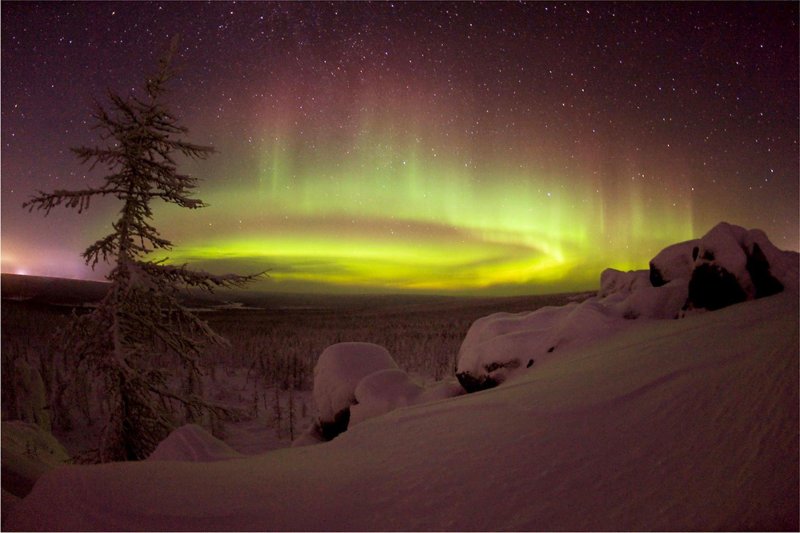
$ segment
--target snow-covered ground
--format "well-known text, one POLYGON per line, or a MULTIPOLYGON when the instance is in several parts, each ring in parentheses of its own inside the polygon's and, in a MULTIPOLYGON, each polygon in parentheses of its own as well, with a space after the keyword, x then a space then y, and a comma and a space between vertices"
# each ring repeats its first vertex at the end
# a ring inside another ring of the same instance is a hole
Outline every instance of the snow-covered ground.
POLYGON ((59 467, 42 476, 29 496, 14 505, 4 529, 115 530, 620 530, 798 529, 798 293, 794 286, 779 294, 676 320, 631 320, 629 326, 599 340, 559 349, 560 355, 517 375, 495 389, 402 408, 354 425, 334 440, 314 446, 283 449, 257 455, 210 462, 150 461, 135 463, 59 467))

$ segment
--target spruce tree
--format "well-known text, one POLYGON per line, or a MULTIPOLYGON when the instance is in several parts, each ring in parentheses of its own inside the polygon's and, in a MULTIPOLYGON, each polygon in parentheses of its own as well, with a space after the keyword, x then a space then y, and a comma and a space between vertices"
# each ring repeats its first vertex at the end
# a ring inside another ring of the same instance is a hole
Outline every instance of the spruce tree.
POLYGON ((123 205, 110 233, 89 246, 82 256, 93 269, 100 262, 111 263, 109 292, 92 313, 76 318, 65 339, 64 349, 81 365, 101 376, 107 403, 106 423, 98 450, 100 461, 145 459, 179 421, 199 421, 203 414, 215 409, 202 399, 200 350, 209 343, 225 342, 202 320, 179 302, 180 290, 190 287, 212 290, 218 287, 240 286, 255 276, 214 275, 150 259, 151 252, 168 250, 173 246, 152 224, 152 202, 160 200, 193 210, 207 205, 191 195, 198 179, 178 173, 175 156, 179 154, 195 159, 204 159, 215 151, 210 147, 192 144, 180 138, 188 132, 164 104, 168 81, 173 77, 172 59, 178 43, 174 39, 168 51, 160 57, 155 74, 146 80, 143 98, 133 95, 125 98, 109 89, 109 108, 97 103, 94 118, 104 146, 72 148, 81 162, 110 169, 99 187, 78 190, 57 190, 48 194, 40 191, 22 206, 48 212, 60 205, 83 212, 95 197, 114 197, 123 205))

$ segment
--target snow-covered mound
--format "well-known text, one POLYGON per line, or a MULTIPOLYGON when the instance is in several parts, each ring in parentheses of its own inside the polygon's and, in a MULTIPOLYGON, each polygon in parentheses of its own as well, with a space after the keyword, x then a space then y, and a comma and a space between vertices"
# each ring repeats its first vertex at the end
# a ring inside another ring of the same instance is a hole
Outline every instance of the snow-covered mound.
POLYGON ((615 269, 609 268, 601 273, 600 283, 601 287, 598 296, 602 298, 614 294, 629 294, 633 292, 650 286, 649 273, 643 270, 624 272, 615 269))
POLYGON ((363 421, 389 412, 399 407, 411 405, 418 402, 423 390, 421 386, 411 380, 407 373, 399 369, 386 369, 368 375, 359 382, 355 390, 355 396, 356 404, 351 407, 350 425, 351 427, 363 421))
POLYGON ((194 424, 187 424, 172 431, 166 439, 161 442, 147 459, 151 461, 181 461, 208 462, 238 458, 242 457, 242 455, 198 425, 194 424))
POLYGON ((798 530, 798 474, 798 418, 798 293, 784 293, 680 320, 636 320, 618 334, 566 353, 503 387, 475 394, 399 409, 356 426, 329 442, 316 446, 284 449, 239 460, 208 463, 151 462, 62 467, 43 475, 30 495, 18 504, 6 523, 7 529, 112 530, 798 530))
POLYGON ((327 347, 320 356, 314 369, 313 397, 317 408, 319 419, 319 428, 325 438, 330 439, 347 429, 350 416, 350 406, 356 402, 355 391, 361 379, 379 370, 397 369, 397 364, 385 348, 376 344, 361 342, 344 342, 327 347))
POLYGON ((36 424, 17 420, 12 421, 3 421, 0 428, 0 438, 2 445, 2 503, 0 509, 0 528, 6 529, 5 522, 8 515, 21 498, 29 494, 38 479, 46 472, 69 461, 68 453, 52 434, 36 424))
POLYGON ((608 268, 601 274, 601 287, 597 296, 559 308, 546 308, 519 314, 497 313, 477 320, 470 328, 459 351, 456 374, 463 387, 471 392, 493 387, 537 364, 537 368, 544 362, 569 350, 574 350, 630 326, 630 319, 673 319, 688 309, 706 308, 712 310, 743 301, 775 294, 787 287, 797 290, 798 253, 779 251, 760 230, 749 230, 721 222, 700 239, 666 247, 650 261, 650 270, 623 272, 608 268))
POLYGON ((404 371, 399 368, 387 350, 379 345, 361 342, 346 342, 328 346, 320 356, 314 370, 314 386, 313 395, 318 411, 318 422, 292 443, 294 447, 300 447, 329 440, 351 427, 373 417, 379 416, 401 407, 443 399, 463 394, 464 390, 459 384, 451 381, 441 382, 426 388, 417 383, 404 371))
POLYGON ((27 495, 30 491, 39 477, 46 472, 69 461, 68 453, 52 434, 44 430, 36 424, 20 421, 3 421, 0 428, 0 432, 2 444, 2 488, 10 494, 20 497, 27 495))

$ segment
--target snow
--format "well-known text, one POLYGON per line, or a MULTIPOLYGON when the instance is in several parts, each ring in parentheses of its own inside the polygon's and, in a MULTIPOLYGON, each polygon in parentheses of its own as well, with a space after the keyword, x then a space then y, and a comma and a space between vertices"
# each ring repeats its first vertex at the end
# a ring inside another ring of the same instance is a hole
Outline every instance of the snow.
POLYGON ((695 248, 699 248, 700 239, 694 239, 666 247, 653 258, 650 262, 650 282, 655 286, 674 280, 680 279, 689 280, 691 276, 694 265, 693 253, 695 248))
POLYGON ((159 444, 147 460, 152 461, 183 461, 210 462, 241 457, 243 456, 224 442, 218 439, 201 427, 195 424, 187 424, 172 431, 165 440, 159 444))
MULTIPOLYGON (((483 392, 398 409, 355 426, 328 443, 209 463, 163 461, 61 467, 42 476, 31 494, 11 510, 6 529, 111 530, 682 530, 798 529, 798 293, 788 292, 677 320, 634 320, 626 327, 569 351, 501 386, 483 392)), ((592 331, 609 318, 593 304, 584 308, 572 305, 568 311, 592 320, 592 331)), ((494 325, 498 330, 525 320, 508 316, 494 325)), ((551 308, 549 324, 561 315, 551 308)))
POLYGON ((355 401, 355 389, 362 378, 379 370, 396 369, 397 365, 387 350, 383 347, 375 344, 363 342, 344 342, 329 346, 321 354, 314 369, 313 397, 319 414, 319 419, 323 422, 333 422, 340 413, 348 409, 355 401))
POLYGON ((673 319, 678 317, 686 301, 688 293, 688 281, 684 279, 676 279, 658 287, 649 286, 640 288, 627 295, 613 295, 605 300, 605 304, 610 308, 615 316, 629 319, 638 318, 661 319, 673 319))
POLYGON ((0 525, 7 530, 5 523, 8 515, 21 498, 29 494, 38 479, 46 472, 69 461, 69 455, 62 445, 49 433, 36 424, 16 420, 14 421, 2 421, 0 429, 2 436, 2 503, 0 517, 0 525))
POLYGON ((700 266, 705 265, 733 275, 744 293, 745 299, 752 299, 761 295, 769 295, 779 290, 781 286, 796 289, 798 274, 798 253, 778 250, 762 231, 757 229, 747 230, 742 227, 722 222, 714 227, 699 240, 698 255, 694 263, 693 278, 700 266), (764 273, 757 272, 759 255, 766 259, 767 267, 766 277, 771 277, 780 282, 780 286, 771 291, 771 280, 764 280, 764 273))
POLYGON ((459 352, 456 371, 465 387, 488 388, 543 364, 569 350, 575 350, 629 327, 633 318, 652 319, 675 318, 686 301, 688 283, 684 280, 676 280, 659 287, 652 287, 647 280, 647 271, 621 272, 609 269, 603 272, 603 282, 600 296, 593 297, 561 307, 545 307, 532 312, 515 314, 497 313, 479 319, 470 327, 459 352))
POLYGON ((721 222, 700 239, 698 258, 695 262, 695 269, 699 264, 708 263, 718 265, 733 274, 746 294, 753 298, 754 288, 750 276, 747 270, 747 259, 742 244, 747 232, 741 227, 721 222))
POLYGON ((753 229, 746 233, 743 243, 744 248, 751 254, 757 244, 769 263, 769 269, 771 274, 780 281, 783 285, 791 290, 798 290, 798 284, 800 265, 797 252, 785 251, 780 250, 771 242, 763 231, 758 229, 753 229))
POLYGON ((601 274, 601 287, 598 296, 603 297, 616 293, 629 293, 642 288, 650 286, 649 271, 641 270, 624 272, 610 268, 605 270, 601 274))
POLYGON ((1 426, 2 436, 2 489, 19 498, 28 494, 38 478, 47 471, 69 461, 69 455, 63 447, 52 435, 35 424, 21 421, 3 421, 1 426))
POLYGON ((389 412, 399 407, 407 406, 418 402, 423 390, 421 386, 411 380, 407 373, 399 369, 387 369, 370 374, 363 378, 358 384, 355 390, 355 398, 357 403, 351 407, 351 413, 349 427, 356 425, 363 421, 389 412))

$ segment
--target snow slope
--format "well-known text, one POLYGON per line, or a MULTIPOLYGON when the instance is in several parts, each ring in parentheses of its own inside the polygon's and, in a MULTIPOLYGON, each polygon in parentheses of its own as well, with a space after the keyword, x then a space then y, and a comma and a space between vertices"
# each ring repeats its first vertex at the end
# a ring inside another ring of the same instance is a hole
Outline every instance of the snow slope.
POLYGON ((61 467, 42 476, 32 492, 12 510, 6 529, 115 530, 626 530, 798 529, 798 293, 790 291, 679 320, 639 321, 613 335, 574 350, 567 350, 540 368, 488 391, 400 409, 362 422, 330 442, 310 447, 282 449, 259 456, 206 463, 164 461, 61 467))

